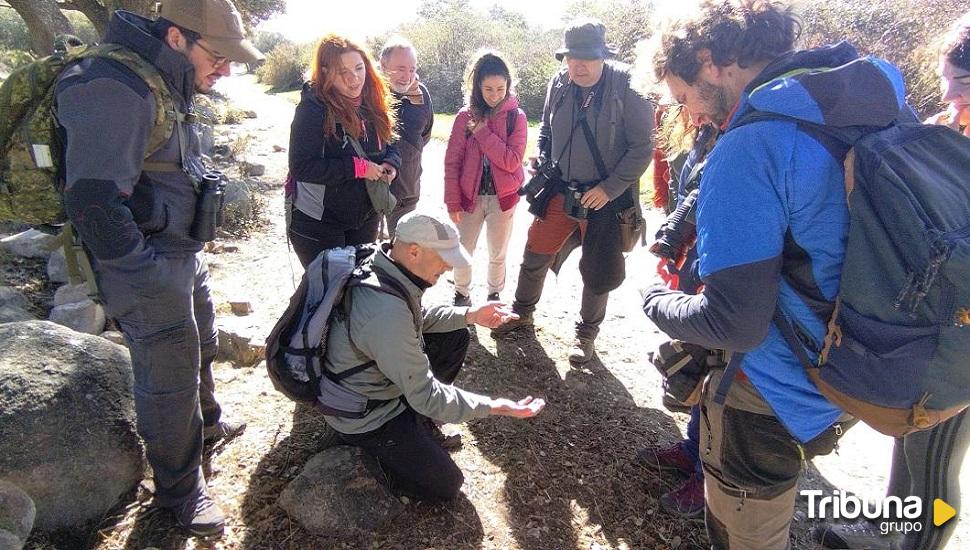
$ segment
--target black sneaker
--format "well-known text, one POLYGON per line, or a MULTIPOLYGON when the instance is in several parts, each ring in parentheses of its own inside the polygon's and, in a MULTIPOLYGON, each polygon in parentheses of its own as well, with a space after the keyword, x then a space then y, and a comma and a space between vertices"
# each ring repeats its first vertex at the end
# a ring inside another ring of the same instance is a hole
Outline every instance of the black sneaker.
POLYGON ((502 301, 498 292, 492 292, 494 293, 489 293, 487 296, 487 301, 490 302, 495 302, 502 301))
POLYGON ((470 296, 467 296, 458 291, 456 291, 453 303, 454 306, 463 307, 467 307, 471 306, 471 301, 470 296))
POLYGON ((178 525, 191 535, 202 537, 212 537, 223 534, 225 524, 225 517, 223 512, 207 493, 207 489, 203 489, 182 503, 172 508, 178 525))

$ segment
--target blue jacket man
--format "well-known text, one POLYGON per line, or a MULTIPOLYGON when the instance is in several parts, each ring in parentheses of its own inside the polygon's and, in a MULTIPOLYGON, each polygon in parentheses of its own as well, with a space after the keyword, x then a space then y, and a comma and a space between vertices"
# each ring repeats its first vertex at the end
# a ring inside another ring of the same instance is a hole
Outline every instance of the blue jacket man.
POLYGON ((702 398, 701 451, 705 471, 707 529, 714 548, 785 549, 789 544, 789 527, 802 460, 831 451, 841 430, 840 411, 818 392, 772 322, 776 305, 800 328, 806 344, 820 343, 838 289, 848 225, 842 165, 845 150, 805 123, 846 126, 883 124, 906 112, 902 80, 896 68, 879 60, 868 60, 878 71, 857 71, 858 65, 837 71, 814 71, 810 69, 839 67, 859 57, 848 43, 804 52, 791 52, 799 28, 795 16, 784 5, 741 0, 706 2, 699 16, 665 32, 654 58, 656 77, 667 84, 673 97, 687 108, 695 124, 713 123, 726 130, 710 153, 701 184, 697 214, 699 273, 705 289, 695 297, 656 286, 645 294, 644 311, 668 336, 708 347, 747 353, 723 403, 713 400, 723 371, 712 372, 702 398), (755 110, 795 118, 753 120, 747 116, 755 110))
POLYGON ((118 322, 131 351, 137 424, 154 475, 156 505, 173 510, 177 523, 193 535, 208 536, 223 532, 224 514, 209 496, 201 465, 203 442, 239 434, 246 425, 223 422, 215 396, 211 365, 218 347, 207 270, 200 241, 191 230, 199 197, 196 184, 204 171, 191 115, 193 93, 208 92, 218 79, 229 74, 229 61, 255 62, 262 56, 244 37, 241 17, 229 0, 166 0, 156 22, 122 10, 114 13, 103 42, 120 45, 139 55, 160 73, 177 112, 167 114, 173 127, 170 138, 146 160, 152 128, 158 115, 155 95, 145 80, 118 62, 102 58, 87 58, 67 68, 59 78, 55 91, 59 130, 64 141, 65 210, 89 252, 107 313, 118 322))

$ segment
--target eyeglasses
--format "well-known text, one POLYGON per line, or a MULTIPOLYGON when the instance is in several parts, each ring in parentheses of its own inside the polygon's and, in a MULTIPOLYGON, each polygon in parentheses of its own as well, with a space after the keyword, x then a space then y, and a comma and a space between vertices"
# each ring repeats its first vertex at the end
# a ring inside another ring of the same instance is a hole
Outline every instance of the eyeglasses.
POLYGON ((213 69, 219 69, 226 65, 230 61, 227 57, 220 55, 206 47, 201 42, 197 40, 193 44, 199 47, 211 57, 213 58, 212 65, 213 69))

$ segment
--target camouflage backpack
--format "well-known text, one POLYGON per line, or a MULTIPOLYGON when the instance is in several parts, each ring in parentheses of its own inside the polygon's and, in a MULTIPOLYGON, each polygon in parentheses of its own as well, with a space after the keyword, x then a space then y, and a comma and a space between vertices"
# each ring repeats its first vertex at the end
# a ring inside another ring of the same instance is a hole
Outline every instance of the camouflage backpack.
POLYGON ((32 224, 54 224, 66 221, 60 194, 63 190, 62 147, 58 137, 54 101, 54 91, 57 78, 69 64, 85 58, 102 57, 122 64, 145 81, 155 98, 155 119, 145 154, 146 159, 160 149, 170 138, 175 126, 175 103, 162 77, 154 66, 135 52, 115 43, 90 46, 82 45, 69 48, 61 48, 53 54, 18 69, 0 86, 0 221, 15 221, 32 224))

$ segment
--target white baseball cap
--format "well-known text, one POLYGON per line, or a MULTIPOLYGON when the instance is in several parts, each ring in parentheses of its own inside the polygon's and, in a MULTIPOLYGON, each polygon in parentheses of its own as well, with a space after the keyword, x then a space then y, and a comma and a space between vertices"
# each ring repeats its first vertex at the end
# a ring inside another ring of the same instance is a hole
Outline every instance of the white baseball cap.
POLYGON ((447 262, 453 267, 467 267, 471 265, 471 259, 460 242, 458 231, 448 218, 433 213, 416 211, 407 214, 399 220, 395 230, 395 239, 406 243, 410 243, 434 250, 447 262))

